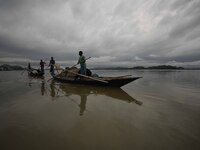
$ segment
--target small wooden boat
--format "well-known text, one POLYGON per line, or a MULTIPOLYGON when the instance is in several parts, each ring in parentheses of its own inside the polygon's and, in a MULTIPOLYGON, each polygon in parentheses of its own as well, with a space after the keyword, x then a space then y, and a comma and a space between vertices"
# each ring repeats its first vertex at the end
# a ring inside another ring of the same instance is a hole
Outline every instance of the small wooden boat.
POLYGON ((72 68, 74 69, 69 69, 62 71, 60 74, 53 76, 53 78, 56 82, 57 81, 64 83, 84 84, 87 85, 103 86, 120 87, 121 87, 131 82, 140 78, 142 77, 132 77, 129 75, 114 77, 105 77, 91 76, 83 75, 78 73, 78 69, 76 68, 72 68))
POLYGON ((42 72, 39 70, 33 69, 29 69, 31 70, 26 70, 28 71, 28 75, 32 77, 41 78, 45 77, 44 76, 44 72, 42 72))

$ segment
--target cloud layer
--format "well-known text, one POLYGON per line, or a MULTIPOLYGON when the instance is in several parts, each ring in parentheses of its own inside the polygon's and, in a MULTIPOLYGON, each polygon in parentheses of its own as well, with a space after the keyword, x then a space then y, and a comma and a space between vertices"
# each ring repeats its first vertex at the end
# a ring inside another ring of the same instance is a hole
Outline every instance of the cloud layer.
POLYGON ((35 60, 49 58, 53 55, 57 61, 66 65, 73 65, 78 58, 78 51, 82 50, 86 56, 90 56, 94 58, 87 62, 89 67, 106 66, 123 66, 130 67, 138 65, 142 65, 146 66, 164 64, 177 64, 183 66, 200 66, 200 0, 153 0, 149 1, 145 0, 94 0, 36 0, 0 0, 0 62, 17 62, 21 63, 30 60, 35 60))

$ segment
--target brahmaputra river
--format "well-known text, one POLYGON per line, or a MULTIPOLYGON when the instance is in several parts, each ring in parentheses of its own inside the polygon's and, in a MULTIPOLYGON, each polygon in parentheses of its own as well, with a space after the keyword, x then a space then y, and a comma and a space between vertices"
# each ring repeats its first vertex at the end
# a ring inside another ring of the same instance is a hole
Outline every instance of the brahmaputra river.
POLYGON ((148 70, 142 71, 138 70, 125 70, 115 71, 93 70, 94 73, 105 76, 114 76, 130 74, 134 76, 139 76, 144 77, 122 87, 121 89, 67 84, 61 84, 52 81, 48 71, 46 71, 45 79, 39 79, 29 78, 26 72, 18 71, 0 72, 0 149, 3 150, 200 150, 200 71, 184 70, 177 71, 169 70, 148 70))

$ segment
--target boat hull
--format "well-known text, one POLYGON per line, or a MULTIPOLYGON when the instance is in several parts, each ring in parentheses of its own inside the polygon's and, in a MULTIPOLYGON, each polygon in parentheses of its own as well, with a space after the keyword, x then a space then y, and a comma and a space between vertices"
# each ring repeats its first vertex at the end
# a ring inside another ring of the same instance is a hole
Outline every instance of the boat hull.
POLYGON ((44 73, 40 71, 39 72, 34 70, 35 71, 28 71, 28 75, 31 77, 39 78, 43 78, 44 77, 44 73))
POLYGON ((117 87, 121 87, 131 82, 140 78, 142 77, 131 77, 127 78, 111 77, 100 77, 96 78, 104 81, 107 81, 107 83, 94 80, 81 78, 76 80, 63 77, 59 77, 55 76, 52 78, 56 81, 64 83, 82 84, 88 85, 101 86, 106 86, 117 87))

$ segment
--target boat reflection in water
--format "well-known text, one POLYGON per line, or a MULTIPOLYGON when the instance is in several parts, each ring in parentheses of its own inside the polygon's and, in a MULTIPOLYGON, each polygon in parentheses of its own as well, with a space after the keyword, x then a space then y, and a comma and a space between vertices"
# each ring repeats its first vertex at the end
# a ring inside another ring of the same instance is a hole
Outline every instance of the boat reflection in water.
MULTIPOLYGON (((84 115, 83 114, 86 109, 87 97, 90 95, 104 95, 112 98, 117 100, 121 100, 129 103, 133 103, 133 102, 139 105, 143 105, 141 104, 143 103, 135 99, 123 90, 120 88, 114 88, 94 86, 84 85, 77 85, 64 83, 58 84, 56 83, 52 80, 49 86, 50 95, 53 99, 51 100, 55 100, 56 97, 60 97, 64 96, 71 100, 75 103, 80 107, 80 115, 84 115), (78 103, 72 98, 71 97, 72 95, 76 95, 80 96, 80 103, 78 103)), ((41 85, 41 93, 45 93, 44 92, 42 89, 44 89, 44 84, 42 81, 41 85)))

